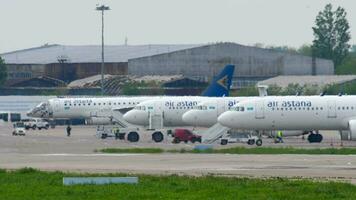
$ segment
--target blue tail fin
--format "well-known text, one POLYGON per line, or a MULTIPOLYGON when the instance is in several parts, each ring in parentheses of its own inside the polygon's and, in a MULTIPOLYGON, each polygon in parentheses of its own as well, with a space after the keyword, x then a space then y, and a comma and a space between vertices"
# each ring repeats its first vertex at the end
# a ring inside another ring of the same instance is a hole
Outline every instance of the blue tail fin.
POLYGON ((229 93, 230 87, 232 83, 232 77, 234 72, 235 66, 233 65, 226 65, 224 68, 217 77, 214 78, 214 79, 208 87, 201 95, 202 96, 216 97, 229 96, 229 93))

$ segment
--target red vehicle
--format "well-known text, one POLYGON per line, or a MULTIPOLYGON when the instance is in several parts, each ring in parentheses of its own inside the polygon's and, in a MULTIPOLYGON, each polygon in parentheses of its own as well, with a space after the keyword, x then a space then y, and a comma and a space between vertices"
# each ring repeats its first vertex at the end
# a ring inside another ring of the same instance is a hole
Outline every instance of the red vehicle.
POLYGON ((173 138, 174 136, 173 143, 181 143, 179 142, 184 141, 186 144, 189 141, 193 142, 191 143, 200 142, 201 144, 201 136, 195 134, 189 130, 185 129, 175 129, 174 131, 173 138))

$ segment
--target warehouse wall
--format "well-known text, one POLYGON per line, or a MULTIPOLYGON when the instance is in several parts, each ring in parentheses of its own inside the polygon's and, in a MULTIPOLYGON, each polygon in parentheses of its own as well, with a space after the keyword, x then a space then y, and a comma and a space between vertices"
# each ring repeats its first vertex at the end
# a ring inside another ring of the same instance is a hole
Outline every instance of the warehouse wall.
MULTIPOLYGON (((182 74, 186 76, 204 76, 211 77, 215 75, 227 64, 234 64, 236 67, 234 77, 269 77, 279 75, 308 75, 312 74, 312 58, 310 57, 264 49, 239 45, 234 43, 220 43, 171 53, 134 59, 129 60, 128 67, 128 73, 131 75, 167 75, 182 74)), ((316 73, 325 75, 334 73, 334 69, 332 61, 321 59, 316 59, 316 73)))

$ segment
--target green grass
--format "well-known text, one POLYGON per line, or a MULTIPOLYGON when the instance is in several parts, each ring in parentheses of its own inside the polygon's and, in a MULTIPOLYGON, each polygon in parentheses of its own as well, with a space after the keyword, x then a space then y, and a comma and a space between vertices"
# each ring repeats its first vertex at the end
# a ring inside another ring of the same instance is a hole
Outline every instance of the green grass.
POLYGON ((163 153, 164 151, 163 149, 157 148, 105 148, 107 149, 96 150, 97 152, 108 153, 163 153))
POLYGON ((183 149, 174 149, 166 150, 158 148, 128 148, 126 149, 114 148, 98 150, 99 152, 108 153, 219 153, 240 154, 319 154, 342 155, 356 155, 356 148, 325 148, 317 149, 319 148, 307 149, 301 148, 285 147, 281 148, 267 147, 257 147, 253 148, 237 147, 232 148, 216 149, 201 150, 201 151, 197 150, 183 149))
MULTIPOLYGON (((120 199, 191 199, 295 199, 356 199, 356 186, 347 183, 327 182, 319 182, 308 180, 294 180, 278 178, 268 179, 259 179, 216 177, 209 176, 199 177, 175 176, 161 176, 139 175, 139 184, 135 185, 121 184, 99 185, 85 185, 63 186, 62 181, 62 177, 75 176, 99 176, 98 174, 68 174, 60 172, 42 172, 29 168, 10 172, 0 170, 0 199, 3 200, 56 199, 65 200, 74 199, 97 200, 103 199, 107 200, 120 199)), ((101 174, 100 176, 131 176, 126 174, 101 174)))

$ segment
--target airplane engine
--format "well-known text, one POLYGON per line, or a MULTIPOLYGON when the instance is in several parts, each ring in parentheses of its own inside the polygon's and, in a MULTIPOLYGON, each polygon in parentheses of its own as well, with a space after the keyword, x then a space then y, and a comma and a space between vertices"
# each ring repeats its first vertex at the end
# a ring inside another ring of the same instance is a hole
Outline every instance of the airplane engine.
POLYGON ((356 140, 356 120, 350 120, 349 123, 350 137, 351 140, 356 140))
POLYGON ((108 125, 113 123, 111 119, 112 118, 104 117, 92 117, 92 118, 85 120, 85 124, 90 125, 108 125))

